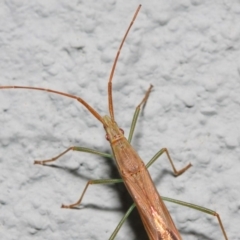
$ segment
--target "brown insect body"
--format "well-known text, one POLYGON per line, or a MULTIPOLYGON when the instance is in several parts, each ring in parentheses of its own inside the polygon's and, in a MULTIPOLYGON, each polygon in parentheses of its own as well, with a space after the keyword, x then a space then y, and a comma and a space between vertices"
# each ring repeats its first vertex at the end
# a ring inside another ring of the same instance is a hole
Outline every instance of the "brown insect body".
POLYGON ((114 155, 120 175, 124 181, 124 183, 135 203, 141 217, 143 223, 148 235, 151 240, 180 240, 182 239, 170 215, 157 190, 145 165, 135 150, 124 136, 121 129, 118 126, 109 116, 104 116, 103 121, 104 127, 114 155))

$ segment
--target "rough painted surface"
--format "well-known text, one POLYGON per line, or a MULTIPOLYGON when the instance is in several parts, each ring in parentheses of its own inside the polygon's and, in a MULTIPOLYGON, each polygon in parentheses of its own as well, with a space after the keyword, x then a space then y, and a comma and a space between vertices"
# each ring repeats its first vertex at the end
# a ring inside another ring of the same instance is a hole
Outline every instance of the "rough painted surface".
MULTIPOLYGON (((63 91, 81 96, 102 114, 107 113, 107 82, 113 60, 122 37, 138 4, 142 3, 143 7, 125 44, 119 61, 114 79, 114 99, 116 119, 128 135, 133 112, 150 83, 154 85, 154 89, 139 122, 133 143, 140 155, 146 162, 162 147, 167 147, 178 168, 191 162, 194 167, 177 179, 171 176, 169 164, 163 156, 150 170, 161 194, 167 196, 197 204, 216 210, 220 213, 230 240, 239 239, 240 159, 240 113, 239 109, 240 77, 240 3, 236 1, 200 1, 196 0, 166 1, 83 1, 49 1, 5 1, 0 4, 0 85, 22 85, 39 86, 63 91)), ((75 152, 67 154, 51 167, 33 166, 33 160, 49 158, 74 145, 89 147, 108 152, 110 148, 101 125, 78 103, 66 98, 39 92, 20 90, 1 90, 0 95, 0 240, 27 240, 108 239, 112 232, 131 202, 122 186, 91 186, 84 197, 83 209, 74 211, 59 208, 62 203, 68 204, 77 200, 88 179, 109 178, 117 178, 115 167, 107 160, 93 155, 75 152)), ((224 239, 215 218, 193 210, 166 203, 184 240, 201 239, 224 239)), ((119 232, 117 239, 147 239, 136 212, 119 232)))

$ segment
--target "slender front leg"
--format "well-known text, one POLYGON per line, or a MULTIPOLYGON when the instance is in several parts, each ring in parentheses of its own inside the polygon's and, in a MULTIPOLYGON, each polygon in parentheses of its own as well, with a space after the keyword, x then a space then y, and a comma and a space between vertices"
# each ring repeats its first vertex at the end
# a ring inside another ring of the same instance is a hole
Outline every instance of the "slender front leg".
MULTIPOLYGON (((165 152, 171 165, 175 176, 178 176, 185 172, 186 170, 192 166, 190 162, 186 167, 185 167, 180 170, 176 170, 176 169, 168 151, 167 148, 162 148, 160 151, 155 154, 155 155, 146 165, 147 168, 154 162, 156 161, 158 157, 160 157, 165 152)), ((136 108, 132 121, 129 135, 128 140, 129 143, 131 143, 132 138, 135 128, 138 118, 140 110, 141 110, 141 106, 144 106, 144 103, 145 105, 150 94, 151 90, 153 86, 151 84, 150 86, 141 102, 140 103, 136 108)))
POLYGON ((98 155, 109 158, 112 158, 112 155, 110 154, 105 153, 92 149, 82 147, 72 146, 74 147, 70 147, 66 150, 60 154, 55 157, 51 158, 52 159, 42 160, 35 160, 34 163, 35 164, 45 165, 47 163, 56 161, 57 159, 64 155, 68 152, 72 150, 73 151, 87 152, 90 153, 98 155))
POLYGON ((141 110, 141 106, 144 106, 146 103, 150 93, 153 86, 151 84, 149 88, 145 94, 144 98, 142 100, 138 106, 136 107, 132 121, 130 130, 128 140, 129 143, 131 143, 132 138, 135 128, 139 114, 140 110, 141 110))

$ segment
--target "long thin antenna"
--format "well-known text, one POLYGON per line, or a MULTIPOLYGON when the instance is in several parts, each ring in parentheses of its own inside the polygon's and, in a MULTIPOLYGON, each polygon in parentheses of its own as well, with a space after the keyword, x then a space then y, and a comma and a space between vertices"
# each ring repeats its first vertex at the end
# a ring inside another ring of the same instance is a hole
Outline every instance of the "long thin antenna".
POLYGON ((108 95, 109 109, 109 113, 112 120, 114 121, 114 112, 113 107, 112 90, 112 81, 116 66, 121 50, 127 36, 136 18, 139 11, 140 11, 141 5, 139 5, 137 9, 129 26, 123 38, 121 43, 114 61, 112 69, 110 75, 108 85, 108 95))
POLYGON ((103 124, 102 118, 99 113, 95 110, 86 102, 81 98, 73 95, 62 92, 49 89, 41 88, 37 87, 19 86, 0 86, 0 89, 10 89, 14 88, 19 89, 28 89, 42 91, 53 93, 60 95, 62 95, 70 98, 75 99, 87 108, 92 114, 93 115, 103 124))

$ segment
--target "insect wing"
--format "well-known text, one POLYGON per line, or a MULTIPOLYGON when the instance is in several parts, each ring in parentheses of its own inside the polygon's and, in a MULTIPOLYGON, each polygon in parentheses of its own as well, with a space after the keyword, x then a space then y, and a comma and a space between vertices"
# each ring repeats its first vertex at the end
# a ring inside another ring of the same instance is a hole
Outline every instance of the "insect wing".
POLYGON ((145 228, 147 232, 150 239, 156 240, 160 239, 165 240, 180 240, 182 239, 164 203, 160 197, 148 171, 144 165, 138 173, 132 174, 130 178, 125 179, 125 184, 135 202, 145 228))

